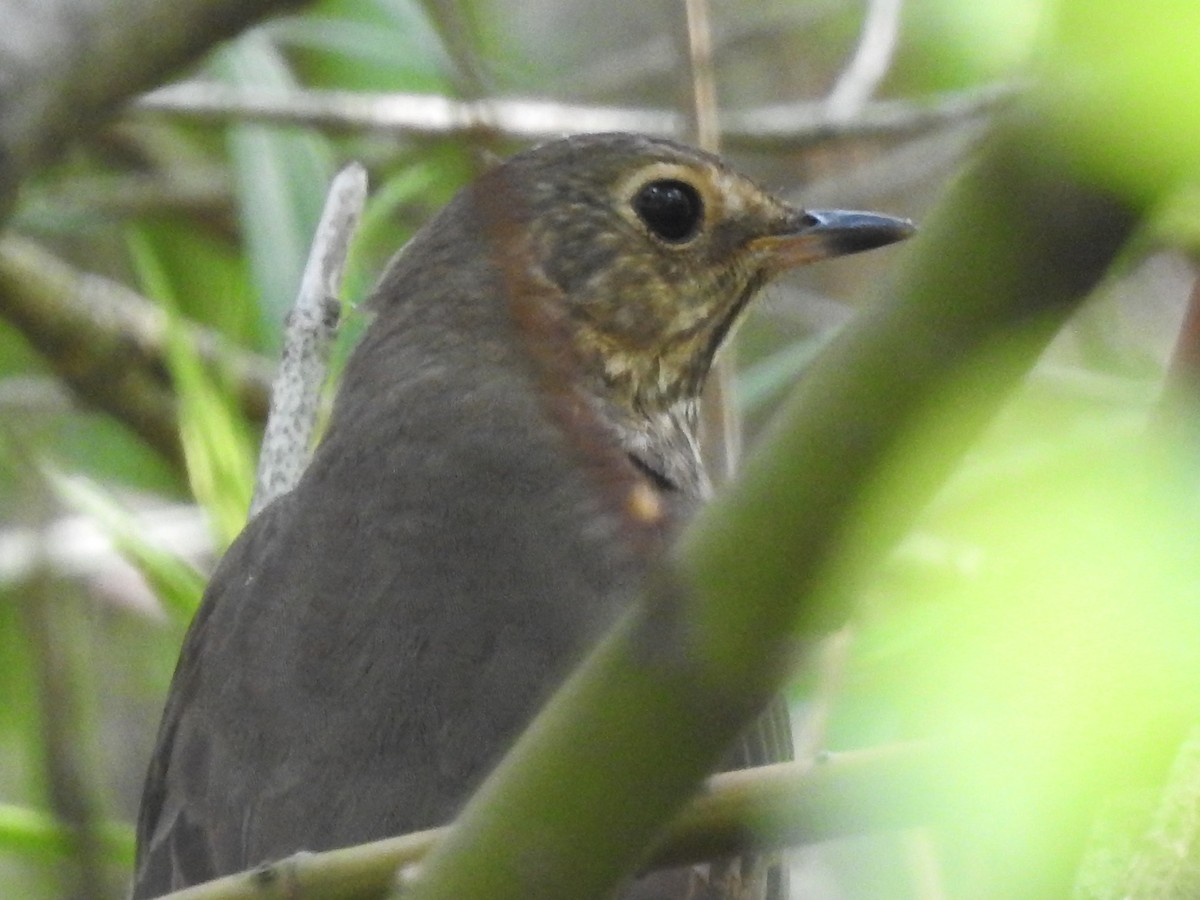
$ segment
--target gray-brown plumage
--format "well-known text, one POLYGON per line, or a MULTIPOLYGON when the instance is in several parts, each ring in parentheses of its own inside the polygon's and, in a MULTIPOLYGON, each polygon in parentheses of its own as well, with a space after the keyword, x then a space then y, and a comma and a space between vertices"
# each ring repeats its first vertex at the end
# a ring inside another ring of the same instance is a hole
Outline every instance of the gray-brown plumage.
MULTIPOLYGON (((255 517, 222 560, 186 639, 150 766, 139 821, 135 898, 149 897, 294 853, 347 845, 447 823, 580 655, 635 597, 650 565, 709 489, 697 450, 696 403, 714 353, 752 296, 773 274, 808 260, 880 246, 907 235, 907 223, 868 214, 806 213, 781 203, 710 156, 666 141, 620 134, 577 137, 537 147, 497 167, 461 193, 396 256, 370 303, 376 317, 348 365, 327 434, 299 485, 255 517)), ((780 896, 779 878, 745 862, 655 874, 626 889, 625 898, 780 896)), ((731 767, 767 762, 791 755, 785 710, 770 711, 730 756, 731 767)))

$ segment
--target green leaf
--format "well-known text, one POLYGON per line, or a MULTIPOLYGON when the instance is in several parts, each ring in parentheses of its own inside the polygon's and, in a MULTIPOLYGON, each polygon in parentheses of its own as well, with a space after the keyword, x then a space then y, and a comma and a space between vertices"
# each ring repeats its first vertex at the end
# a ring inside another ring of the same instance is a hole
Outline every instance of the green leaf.
MULTIPOLYGON (((57 857, 74 853, 75 841, 71 831, 48 813, 22 806, 0 803, 0 850, 14 851, 29 856, 39 855, 57 857)), ((127 824, 115 823, 102 823, 97 831, 102 845, 112 861, 132 867, 135 851, 135 841, 132 829, 127 824)))
POLYGON ((180 315, 212 327, 243 345, 256 346, 262 343, 263 324, 252 300, 254 294, 242 248, 227 238, 179 217, 156 216, 141 219, 141 239, 152 252, 165 279, 171 286, 171 294, 180 315))
POLYGON ((1195 102, 1200 90, 1200 70, 1196 55, 1196 37, 1200 32, 1200 6, 1192 0, 1149 0, 1134 9, 1116 0, 1068 0, 1059 4, 1046 56, 1047 77, 1042 85, 1041 98, 1050 113, 1046 139, 1051 146, 1060 146, 1095 178, 1138 198, 1156 198, 1185 178, 1194 180, 1200 173, 1200 110, 1195 102))
POLYGON ((423 17, 407 3, 408 13, 400 23, 387 11, 357 4, 344 10, 329 10, 330 15, 289 18, 273 24, 269 32, 288 50, 300 51, 298 65, 302 71, 322 84, 329 84, 345 90, 395 90, 435 93, 451 92, 450 82, 445 73, 452 68, 437 36, 423 17))
POLYGON ((43 467, 48 481, 65 504, 90 518, 109 536, 119 553, 142 574, 165 607, 185 620, 190 618, 198 606, 206 584, 206 577, 186 560, 155 545, 130 511, 96 483, 81 475, 68 475, 48 466, 43 467))
POLYGON ((141 227, 133 226, 127 232, 132 259, 146 293, 160 302, 168 316, 168 362, 179 398, 181 436, 191 489, 197 500, 210 514, 222 543, 227 544, 243 527, 253 488, 255 454, 246 421, 240 416, 235 398, 210 376, 188 338, 175 304, 175 294, 157 258, 150 249, 141 227))
MULTIPOLYGON (((269 345, 278 346, 283 322, 294 301, 324 200, 324 189, 334 174, 334 158, 328 142, 314 132, 250 124, 230 126, 228 136, 241 227, 251 269, 251 279, 260 294, 259 307, 269 345)), ((264 32, 252 30, 214 56, 213 68, 225 82, 254 89, 274 88, 283 93, 296 87, 285 61, 264 32)))

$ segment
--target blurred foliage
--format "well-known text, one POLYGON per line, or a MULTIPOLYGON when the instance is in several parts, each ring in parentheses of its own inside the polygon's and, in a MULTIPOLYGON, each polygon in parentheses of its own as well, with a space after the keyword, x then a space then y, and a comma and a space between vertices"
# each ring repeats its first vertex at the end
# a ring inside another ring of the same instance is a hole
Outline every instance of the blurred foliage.
MULTIPOLYGON (((983 736, 985 751, 963 760, 961 806, 933 837, 944 894, 921 893, 911 834, 865 837, 836 846, 812 864, 839 888, 813 897, 900 897, 1060 896, 1078 861, 1092 807, 1127 788, 1156 783, 1196 713, 1198 697, 1194 448, 1166 445, 1146 428, 1187 287, 1183 276, 1147 283, 1132 257, 1082 327, 1062 341, 882 572, 872 573, 824 743, 849 748, 930 735, 983 736)), ((44 756, 36 644, 21 609, 46 577, 88 625, 70 641, 93 676, 73 686, 96 720, 77 740, 102 760, 103 852, 125 865, 141 779, 186 617, 201 584, 194 568, 139 531, 138 509, 190 497, 204 508, 216 534, 205 558, 235 535, 248 503, 257 423, 244 420, 222 375, 208 373, 175 327, 168 362, 178 396, 188 471, 175 473, 119 425, 63 402, 49 387, 49 369, 7 323, 0 323, 0 403, 6 415, 0 461, 0 897, 65 897, 60 870, 72 844, 57 822, 44 756), (151 605, 110 566, 81 577, 54 572, 51 549, 34 541, 27 569, 10 562, 17 533, 37 533, 68 510, 85 510, 146 579, 161 606, 151 605)), ((368 165, 374 190, 347 270, 341 359, 365 323, 354 311, 393 252, 479 168, 479 147, 470 141, 336 133, 245 124, 222 127, 126 114, 29 183, 11 224, 82 268, 123 281, 159 303, 173 319, 208 323, 248 348, 274 355, 329 177, 342 161, 357 157, 368 165)), ((903 98, 1017 77, 1043 78, 1038 103, 1047 146, 1105 185, 1163 209, 1141 252, 1166 244, 1196 247, 1200 7, 1191 0, 1014 3, 911 0, 885 92, 903 98)), ((679 12, 672 5, 469 2, 449 27, 414 0, 325 0, 220 47, 194 74, 236 85, 434 93, 538 93, 558 99, 678 106, 687 95, 679 12)), ((822 95, 852 50, 862 20, 860 3, 716 3, 718 85, 725 106, 767 105, 822 95)), ((887 259, 835 263, 779 289, 746 329, 740 389, 755 426, 845 318, 813 313, 877 280, 887 259)), ((882 142, 738 161, 773 183, 832 180, 883 165, 865 204, 917 215, 951 171, 912 171, 897 147, 882 142)), ((915 434, 878 502, 937 451, 936 436, 955 417, 952 403, 915 434)), ((806 672, 793 693, 806 710, 819 676, 806 672)))
POLYGON ((241 417, 230 391, 224 391, 205 370, 197 352, 183 330, 174 290, 141 228, 131 225, 129 237, 133 264, 146 295, 155 300, 168 313, 167 363, 179 397, 179 424, 190 489, 197 501, 211 514, 221 547, 231 542, 244 524, 253 489, 254 458, 247 433, 247 423, 241 417))
MULTIPOLYGON (((155 545, 147 531, 129 510, 115 501, 111 494, 81 475, 70 476, 46 467, 45 477, 63 505, 86 515, 101 528, 124 558, 133 564, 165 608, 184 623, 189 621, 199 605, 207 579, 184 559, 155 545)), ((231 492, 235 500, 244 500, 244 494, 236 490, 231 492)))
POLYGON ((1156 0, 1131 17, 1124 5, 1113 2, 1095 4, 1078 1, 1061 3, 1052 22, 1052 51, 1046 54, 1050 77, 1044 83, 1053 87, 1045 99, 1064 147, 1084 165, 1093 178, 1140 197, 1155 197, 1184 180, 1196 180, 1200 156, 1200 113, 1192 101, 1200 89, 1200 70, 1195 64, 1195 36, 1200 26, 1200 8, 1186 0, 1156 0))
MULTIPOLYGON (((268 346, 277 346, 279 330, 275 326, 286 314, 294 298, 322 206, 323 194, 313 186, 327 184, 334 173, 330 146, 320 135, 298 129, 281 129, 255 125, 237 125, 229 128, 228 145, 242 234, 252 276, 252 285, 268 346)), ((213 64, 219 75, 235 86, 269 87, 283 91, 296 86, 284 57, 264 33, 252 31, 216 53, 213 64)))

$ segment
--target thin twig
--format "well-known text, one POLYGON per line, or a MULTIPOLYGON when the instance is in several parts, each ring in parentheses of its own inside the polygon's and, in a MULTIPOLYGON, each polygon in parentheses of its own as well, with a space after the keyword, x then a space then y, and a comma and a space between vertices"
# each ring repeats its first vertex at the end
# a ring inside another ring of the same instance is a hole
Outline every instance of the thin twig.
POLYGON ((685 0, 688 54, 692 88, 692 100, 694 136, 697 146, 710 152, 718 153, 720 139, 715 77, 713 61, 713 44, 707 0, 685 0))
POLYGON ((826 101, 828 109, 835 118, 848 119, 856 115, 871 98, 890 67, 898 36, 902 0, 869 0, 867 12, 855 51, 849 62, 838 78, 826 101))
MULTIPOLYGON (((680 43, 675 33, 646 34, 640 42, 627 48, 616 46, 607 47, 603 57, 588 62, 578 74, 578 83, 587 85, 591 96, 629 96, 636 93, 638 87, 670 76, 677 66, 676 59, 680 43)), ((840 0, 821 0, 800 5, 792 5, 774 15, 763 8, 754 18, 742 17, 726 22, 713 38, 713 59, 755 58, 764 45, 790 38, 801 39, 807 30, 836 13, 840 0)))
MULTIPOLYGON (((827 755, 820 763, 784 763, 712 776, 701 793, 669 827, 648 868, 675 866, 734 855, 752 849, 773 849, 925 821, 940 807, 947 789, 943 768, 946 749, 911 743, 827 755)), ((395 870, 421 862, 451 829, 442 827, 323 853, 302 853, 267 866, 168 894, 163 900, 259 900, 264 883, 291 885, 296 894, 338 900, 384 897, 393 884, 395 870)))
POLYGON ((263 440, 250 514, 251 518, 271 501, 294 487, 306 467, 315 429, 320 394, 326 378, 328 358, 337 329, 340 309, 338 300, 349 244, 365 205, 367 184, 365 168, 352 162, 333 178, 305 268, 298 297, 287 321, 281 366, 273 387, 270 411, 263 440))
MULTIPOLYGON (((259 90, 193 81, 165 87, 142 96, 129 107, 133 113, 163 114, 205 121, 250 121, 431 137, 463 137, 490 130, 512 139, 539 140, 579 133, 629 131, 667 137, 684 137, 687 132, 686 117, 673 110, 590 106, 529 99, 492 99, 480 104, 440 96, 311 90, 285 93, 270 89, 259 90)), ((873 101, 849 122, 834 118, 823 102, 799 102, 724 113, 721 134, 726 148, 782 152, 793 151, 833 141, 906 137, 989 114, 1016 96, 1017 85, 1001 83, 913 100, 873 101)))
POLYGON ((1016 98, 1023 85, 1015 82, 1000 82, 962 91, 929 96, 918 100, 891 100, 875 101, 863 107, 858 115, 848 120, 840 120, 830 114, 825 104, 799 103, 784 104, 731 113, 725 117, 725 139, 728 146, 765 151, 788 152, 832 142, 906 138, 930 132, 947 125, 960 125, 999 111, 1001 107, 1016 98))
MULTIPOLYGON (((480 29, 477 13, 472 6, 458 0, 422 0, 422 6, 452 63, 451 75, 454 89, 461 100, 477 104, 481 122, 491 121, 492 116, 487 110, 496 94, 496 87, 485 60, 479 51, 480 42, 480 29)), ((480 127, 467 147, 471 154, 476 176, 481 174, 493 165, 497 156, 503 153, 500 135, 492 129, 480 127)))
MULTIPOLYGON (((741 437, 739 421, 735 406, 735 393, 732 388, 735 348, 731 343, 725 346, 716 361, 705 387, 700 409, 703 439, 702 450, 706 467, 713 481, 718 484, 729 479, 734 473, 740 453, 741 437)), ((720 153, 720 130, 713 57, 713 43, 707 0, 685 0, 686 33, 692 92, 692 140, 701 148, 713 153, 720 153)))
POLYGON ((483 59, 477 51, 479 26, 470 8, 457 0, 424 0, 421 4, 429 20, 435 28, 447 54, 453 62, 453 75, 455 86, 462 96, 471 100, 478 100, 495 94, 495 87, 483 59))

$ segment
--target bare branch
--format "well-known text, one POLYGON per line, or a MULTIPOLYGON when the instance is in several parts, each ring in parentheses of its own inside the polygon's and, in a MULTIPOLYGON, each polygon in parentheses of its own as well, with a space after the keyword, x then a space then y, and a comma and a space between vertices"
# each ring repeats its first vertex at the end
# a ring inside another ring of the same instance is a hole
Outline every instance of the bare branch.
POLYGON ((692 88, 694 137, 697 146, 714 153, 720 152, 720 140, 717 99, 713 58, 713 45, 707 0, 685 0, 688 51, 692 88))
POLYGON ((254 497, 250 509, 251 518, 274 499, 294 487, 306 467, 315 430, 320 393, 326 378, 329 353, 336 334, 340 308, 338 298, 350 241, 366 202, 367 176, 362 166, 352 162, 333 178, 305 268, 299 294, 286 324, 282 362, 272 390, 271 407, 260 453, 254 497))
POLYGON ((848 119, 857 114, 873 95, 890 67, 898 35, 902 0, 869 0, 867 12, 855 51, 846 67, 841 73, 826 102, 829 110, 835 118, 848 119))
MULTIPOLYGON (((625 131, 680 138, 687 135, 687 117, 670 110, 590 106, 529 99, 493 99, 478 103, 438 96, 313 90, 285 93, 193 81, 172 85, 146 94, 131 105, 132 113, 165 114, 206 121, 252 121, 433 137, 461 137, 489 129, 514 139, 543 140, 574 133, 625 131)), ((849 122, 833 117, 823 102, 804 102, 723 113, 722 138, 726 148, 791 151, 834 141, 908 137, 990 114, 1015 96, 1018 86, 1004 83, 914 100, 893 100, 870 103, 849 122)))
POLYGON ((479 24, 468 5, 454 0, 422 0, 421 5, 435 28, 442 43, 454 66, 453 77, 455 87, 460 96, 476 100, 489 96, 495 92, 494 81, 478 51, 479 41, 479 24))
POLYGON ((272 12, 297 5, 297 0, 178 0, 167 4, 157 0, 2 0, 0 8, 0 112, 0 212, 6 211, 16 185, 25 174, 52 159, 71 138, 84 134, 125 99, 152 86, 212 46, 272 12))
MULTIPOLYGON (((702 425, 702 450, 705 466, 714 482, 721 483, 733 475, 740 453, 741 443, 740 425, 735 407, 735 393, 732 389, 735 346, 726 346, 715 362, 704 390, 700 410, 702 425)), ((692 89, 692 138, 699 147, 713 153, 720 152, 720 129, 713 57, 713 42, 710 23, 708 0, 685 0, 687 45, 692 89)))
MULTIPOLYGON (((917 744, 897 745, 828 755, 818 763, 785 763, 716 775, 669 828, 648 868, 668 867, 734 855, 750 850, 779 848, 924 821, 945 797, 944 750, 917 744)), ((334 851, 298 854, 270 865, 169 894, 164 900, 254 900, 261 897, 263 882, 290 886, 295 893, 334 900, 383 898, 394 885, 396 871, 422 861, 451 829, 442 827, 334 851)))

